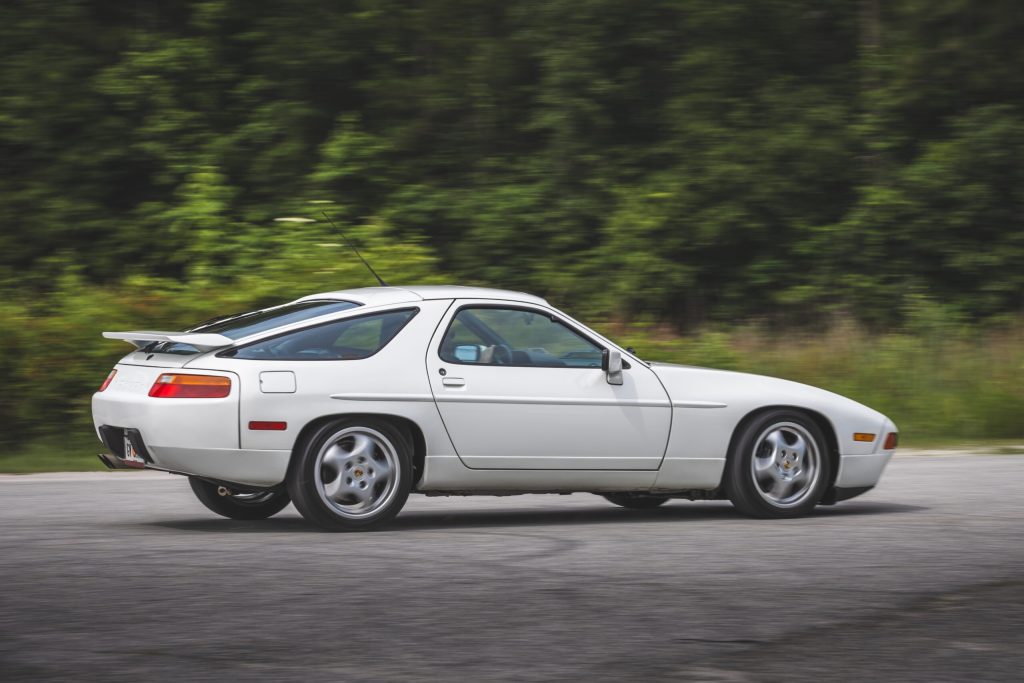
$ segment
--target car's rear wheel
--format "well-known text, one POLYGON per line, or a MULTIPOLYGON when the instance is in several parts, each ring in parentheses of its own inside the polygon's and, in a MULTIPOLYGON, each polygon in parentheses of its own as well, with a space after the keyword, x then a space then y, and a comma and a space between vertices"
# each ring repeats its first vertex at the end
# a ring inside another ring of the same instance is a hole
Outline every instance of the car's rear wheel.
POLYGON ((761 518, 788 518, 806 514, 818 504, 828 483, 831 467, 826 441, 820 427, 804 413, 791 410, 774 410, 757 417, 744 426, 735 440, 734 450, 729 455, 725 485, 727 494, 737 509, 746 514, 761 518))
POLYGON ((612 493, 600 494, 610 502, 625 508, 641 510, 648 509, 652 509, 660 506, 670 499, 667 497, 644 494, 639 494, 620 492, 612 493))
POLYGON ((260 520, 268 518, 279 512, 290 503, 290 499, 286 491, 280 489, 249 492, 236 491, 227 486, 215 484, 196 477, 189 477, 190 486, 198 499, 210 510, 222 516, 239 520, 260 520))
POLYGON ((351 419, 345 418, 325 424, 310 436, 296 454, 288 483, 288 490, 296 507, 305 519, 322 528, 335 531, 362 530, 378 527, 394 518, 405 504, 412 484, 412 446, 406 434, 390 422, 373 418, 351 419))

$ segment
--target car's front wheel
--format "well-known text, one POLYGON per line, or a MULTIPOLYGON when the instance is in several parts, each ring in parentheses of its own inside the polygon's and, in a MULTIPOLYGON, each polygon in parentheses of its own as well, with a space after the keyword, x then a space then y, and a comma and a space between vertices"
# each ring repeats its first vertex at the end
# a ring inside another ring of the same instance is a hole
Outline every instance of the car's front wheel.
POLYGON ((307 439, 296 454, 288 483, 288 490, 297 509, 309 521, 325 529, 334 531, 363 530, 379 526, 393 519, 405 504, 412 484, 412 445, 405 433, 387 421, 368 418, 336 420, 323 425, 307 439))
POLYGON ((291 500, 285 490, 269 490, 250 492, 236 491, 226 486, 212 483, 196 477, 189 477, 190 486, 198 499, 210 510, 222 516, 239 520, 260 520, 269 518, 286 507, 291 500))
POLYGON ((745 514, 762 518, 788 518, 808 513, 818 504, 829 481, 831 464, 824 435, 818 425, 804 413, 791 410, 773 410, 757 417, 742 428, 735 441, 734 449, 729 455, 725 484, 726 492, 736 508, 745 514))

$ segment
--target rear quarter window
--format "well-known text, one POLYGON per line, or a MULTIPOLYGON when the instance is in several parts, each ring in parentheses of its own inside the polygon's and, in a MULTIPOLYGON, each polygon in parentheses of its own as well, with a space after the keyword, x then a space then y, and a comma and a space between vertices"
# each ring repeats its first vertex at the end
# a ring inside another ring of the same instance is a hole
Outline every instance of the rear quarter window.
POLYGON ((263 360, 357 360, 367 358, 377 353, 388 344, 417 313, 419 309, 403 309, 345 319, 301 329, 223 352, 218 355, 240 359, 263 360))

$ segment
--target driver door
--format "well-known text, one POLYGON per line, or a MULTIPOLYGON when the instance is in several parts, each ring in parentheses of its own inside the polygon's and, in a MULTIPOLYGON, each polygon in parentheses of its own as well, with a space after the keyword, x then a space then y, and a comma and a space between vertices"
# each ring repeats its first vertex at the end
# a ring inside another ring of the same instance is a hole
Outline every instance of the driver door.
POLYGON ((647 366, 635 362, 623 371, 622 385, 609 384, 600 362, 605 346, 550 309, 506 302, 460 301, 447 312, 429 345, 426 359, 433 397, 460 459, 469 467, 480 469, 651 470, 658 469, 667 445, 671 415, 670 401, 659 380, 647 366))

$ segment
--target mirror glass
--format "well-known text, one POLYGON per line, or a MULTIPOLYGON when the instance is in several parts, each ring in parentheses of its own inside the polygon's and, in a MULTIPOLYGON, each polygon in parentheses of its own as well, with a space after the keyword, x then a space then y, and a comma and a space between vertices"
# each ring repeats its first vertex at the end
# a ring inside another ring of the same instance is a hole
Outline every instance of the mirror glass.
POLYGON ((478 362, 480 355, 480 347, 477 345, 461 345, 454 348, 453 355, 458 361, 465 362, 478 362))

